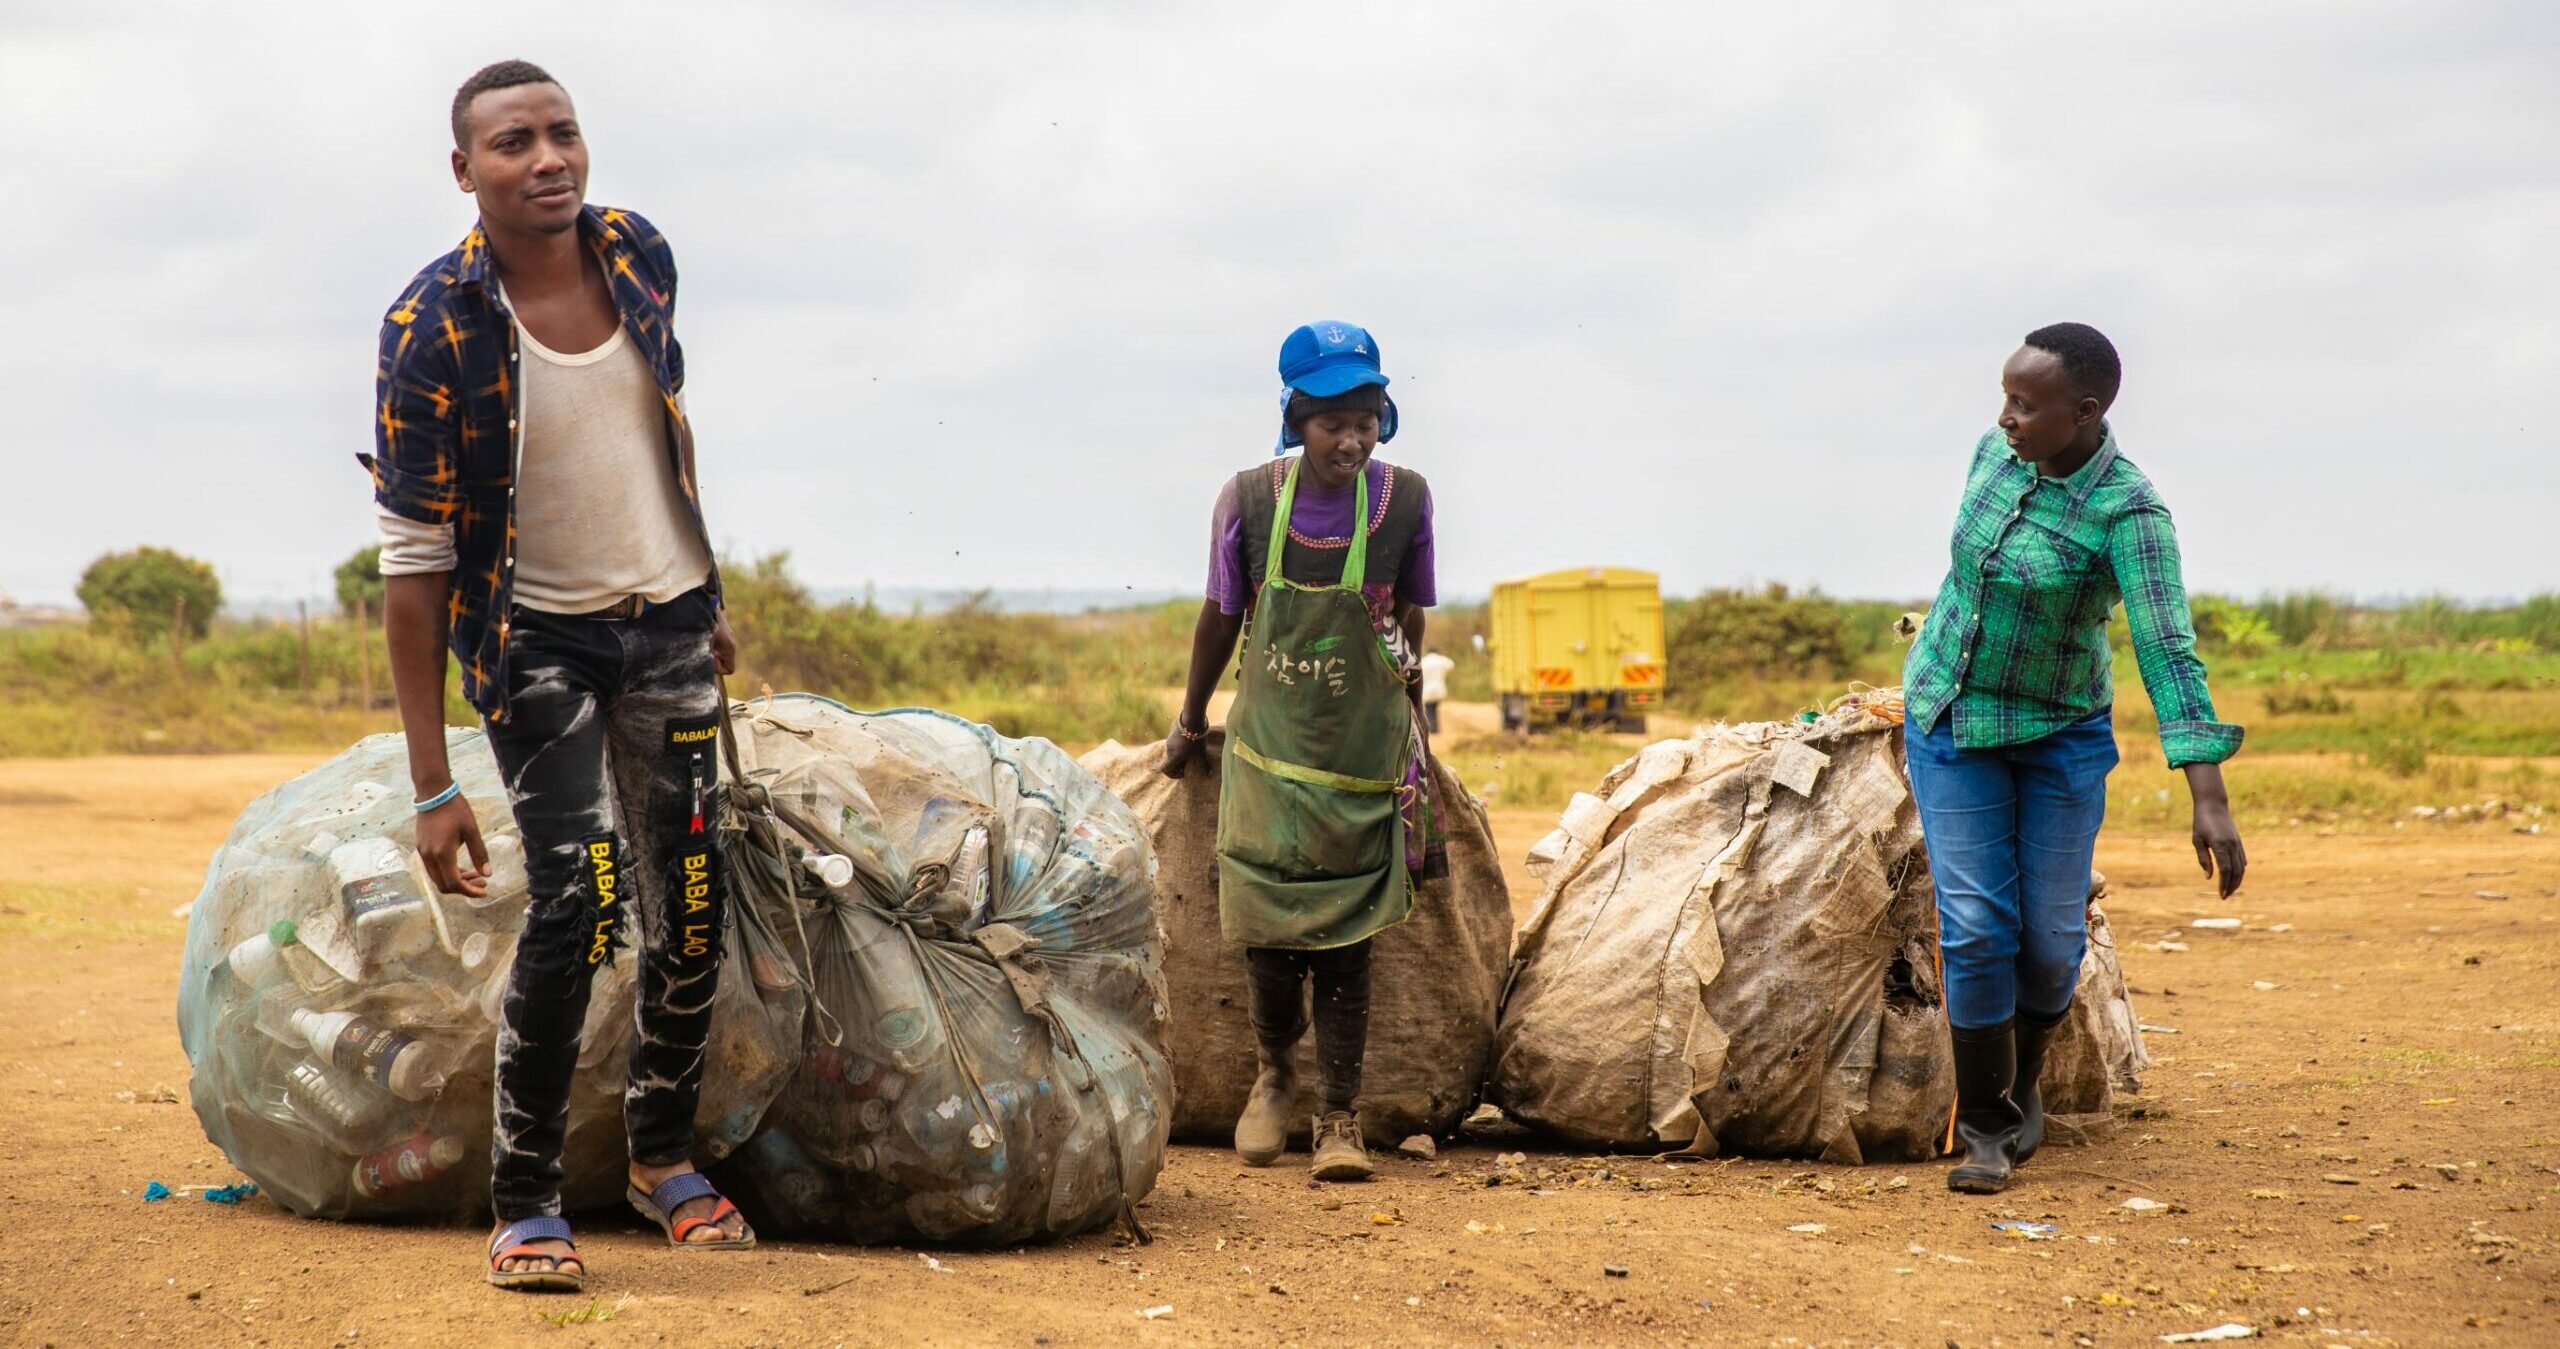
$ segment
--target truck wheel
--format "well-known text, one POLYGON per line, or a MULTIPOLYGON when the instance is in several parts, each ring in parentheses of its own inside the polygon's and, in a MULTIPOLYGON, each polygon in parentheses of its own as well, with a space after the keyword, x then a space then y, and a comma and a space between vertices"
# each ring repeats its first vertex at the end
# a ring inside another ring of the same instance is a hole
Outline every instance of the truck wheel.
POLYGON ((1506 733, 1521 732, 1526 730, 1526 715, 1525 700, 1515 695, 1504 695, 1500 702, 1500 715, 1501 729, 1506 733))
POLYGON ((1614 719, 1614 727, 1617 732, 1627 734, 1644 735, 1648 733, 1647 716, 1639 711, 1620 712, 1614 719))

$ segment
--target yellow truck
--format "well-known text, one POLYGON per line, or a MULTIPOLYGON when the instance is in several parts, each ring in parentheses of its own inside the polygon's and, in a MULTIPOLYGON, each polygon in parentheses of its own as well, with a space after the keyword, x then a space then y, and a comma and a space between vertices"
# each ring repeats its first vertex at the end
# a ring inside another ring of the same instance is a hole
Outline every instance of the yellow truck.
POLYGON ((1660 705, 1665 683, 1663 614, 1658 575, 1630 568, 1592 567, 1568 569, 1497 583, 1492 592, 1488 645, 1504 730, 1526 730, 1545 725, 1603 726, 1622 731, 1644 732, 1646 713, 1660 705))

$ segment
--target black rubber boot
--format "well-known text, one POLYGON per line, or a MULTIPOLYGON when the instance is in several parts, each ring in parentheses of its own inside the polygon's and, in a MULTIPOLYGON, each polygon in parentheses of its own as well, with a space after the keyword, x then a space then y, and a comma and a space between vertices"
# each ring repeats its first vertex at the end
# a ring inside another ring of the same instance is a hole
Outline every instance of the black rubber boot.
POLYGON ((2050 1041, 2069 1012, 2068 1008, 2046 1020, 2021 1009, 2015 1018, 2015 1078, 2010 1095, 2022 1117, 2016 1152, 2016 1162, 2022 1165, 2039 1150, 2045 1131, 2045 1117, 2041 1100, 2040 1079, 2050 1041))
POLYGON ((2017 1068, 2012 1022, 2005 1021, 1993 1027, 1971 1030, 1950 1027, 1958 1095, 1956 1132, 1967 1156, 1948 1173, 1947 1184, 1952 1191, 1981 1194, 1995 1193, 2007 1187, 2017 1163, 2021 1114, 2010 1095, 2017 1068))

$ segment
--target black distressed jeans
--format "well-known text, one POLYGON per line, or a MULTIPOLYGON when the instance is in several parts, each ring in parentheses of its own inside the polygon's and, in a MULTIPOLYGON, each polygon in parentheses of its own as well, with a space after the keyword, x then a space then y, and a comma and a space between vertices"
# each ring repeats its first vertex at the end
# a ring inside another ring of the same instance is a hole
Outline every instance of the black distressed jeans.
POLYGON ((1319 1101, 1322 1113, 1350 1111, 1362 1083, 1371 996, 1371 942, 1366 939, 1348 946, 1318 950, 1246 947, 1252 1021, 1264 1054, 1275 1062, 1287 1063, 1306 1028, 1306 986, 1311 979, 1319 1101))
POLYGON ((523 840, 531 896, 503 1002, 497 1048, 492 1203, 500 1222, 559 1213, 568 1099, 594 976, 623 945, 635 910, 641 939, 636 1022, 623 1107, 631 1156, 645 1165, 668 1165, 688 1159, 722 946, 724 909, 711 797, 717 774, 719 692, 710 644, 715 611, 699 589, 632 620, 606 621, 513 609, 507 715, 486 728, 523 840))

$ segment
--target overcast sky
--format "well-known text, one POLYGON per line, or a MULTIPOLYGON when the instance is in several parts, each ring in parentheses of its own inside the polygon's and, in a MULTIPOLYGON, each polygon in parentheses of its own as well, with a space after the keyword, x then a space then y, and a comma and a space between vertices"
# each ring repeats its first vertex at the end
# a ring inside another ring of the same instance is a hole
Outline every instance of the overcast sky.
POLYGON ((215 561, 235 601, 324 594, 331 565, 368 539, 372 354, 382 310, 473 218, 447 169, 449 92, 480 63, 517 55, 548 66, 574 95, 594 152, 590 199, 641 209, 669 234, 683 271, 680 320, 714 537, 736 554, 786 549, 820 586, 1196 587, 1218 482, 1271 453, 1278 341, 1299 321, 1345 317, 1377 333, 1406 429, 1384 453, 1434 483, 1444 595, 1481 594, 1497 577, 1587 562, 1654 567, 1675 590, 1770 579, 1893 598, 1933 591, 1967 451, 1996 413, 1998 366, 2029 327, 2068 318, 2105 328, 2127 358, 2118 436, 2173 506, 2196 590, 2510 595, 2560 586, 2560 476, 2549 409, 2560 367, 2560 4, 2298 3, 1702 5, 1093 3, 227 5, 0 0, 0 448, 13 478, 0 511, 0 587, 24 600, 66 600, 91 557, 148 541, 215 561))

